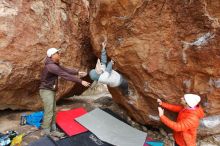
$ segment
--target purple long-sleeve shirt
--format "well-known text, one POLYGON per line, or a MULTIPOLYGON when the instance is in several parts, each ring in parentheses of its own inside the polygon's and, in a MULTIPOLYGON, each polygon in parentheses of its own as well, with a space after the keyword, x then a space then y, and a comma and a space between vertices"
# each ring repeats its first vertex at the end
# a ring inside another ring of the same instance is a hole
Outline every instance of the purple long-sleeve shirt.
POLYGON ((70 69, 63 67, 51 60, 51 58, 47 58, 46 57, 45 66, 42 73, 41 80, 41 84, 39 88, 42 89, 52 90, 54 91, 57 89, 58 77, 59 75, 60 77, 73 82, 82 83, 82 80, 77 77, 76 75, 78 74, 78 70, 74 69, 70 69))

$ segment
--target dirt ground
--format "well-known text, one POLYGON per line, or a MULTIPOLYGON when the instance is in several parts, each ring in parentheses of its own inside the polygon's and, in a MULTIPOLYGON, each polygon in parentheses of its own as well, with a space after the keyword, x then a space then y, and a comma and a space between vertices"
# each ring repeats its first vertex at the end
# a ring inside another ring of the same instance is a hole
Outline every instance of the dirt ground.
MULTIPOLYGON (((121 117, 125 120, 132 126, 140 130, 147 132, 148 136, 154 139, 164 141, 165 145, 166 146, 173 146, 173 140, 172 135, 171 133, 167 133, 164 129, 160 128, 158 129, 147 126, 140 125, 131 120, 131 118, 127 116, 126 112, 121 109, 118 105, 113 102, 110 94, 106 93, 96 95, 92 96, 82 95, 84 96, 76 96, 69 98, 63 99, 57 103, 57 111, 66 110, 82 107, 83 107, 88 111, 90 111, 96 108, 106 108, 110 109, 121 117)), ((22 146, 27 146, 30 142, 35 141, 40 138, 42 137, 41 134, 41 130, 38 129, 34 127, 28 125, 20 126, 20 116, 24 113, 28 114, 34 111, 21 111, 3 110, 5 111, 0 111, 0 133, 4 133, 8 130, 14 130, 20 133, 24 133, 26 136, 23 137, 22 146)), ((210 137, 203 140, 204 141, 200 140, 198 145, 203 146, 219 146, 217 143, 213 142, 213 137, 210 138, 210 137)), ((55 137, 51 137, 55 140, 59 139, 55 137)))

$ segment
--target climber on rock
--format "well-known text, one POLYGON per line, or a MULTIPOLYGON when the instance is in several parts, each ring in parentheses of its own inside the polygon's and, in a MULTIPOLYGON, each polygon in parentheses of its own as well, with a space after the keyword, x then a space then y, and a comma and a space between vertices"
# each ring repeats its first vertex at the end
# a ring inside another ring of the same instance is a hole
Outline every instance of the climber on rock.
POLYGON ((56 131, 56 120, 55 122, 56 116, 56 103, 55 92, 57 91, 58 87, 57 88, 58 82, 58 76, 66 80, 82 84, 83 86, 87 87, 91 84, 85 81, 84 81, 77 77, 78 74, 80 76, 78 77, 83 77, 87 75, 87 73, 85 72, 81 72, 77 69, 69 69, 64 67, 59 64, 60 60, 60 50, 55 48, 51 48, 47 50, 47 57, 45 63, 45 64, 41 77, 40 91, 40 96, 43 102, 44 108, 44 115, 42 127, 44 136, 45 135, 49 135, 51 134, 55 136, 61 137, 65 134, 56 131))
POLYGON ((200 107, 199 103, 201 99, 200 96, 193 94, 185 94, 181 99, 181 104, 183 105, 174 105, 163 102, 159 99, 157 99, 157 103, 158 102, 160 106, 174 112, 178 112, 177 122, 175 122, 171 120, 164 115, 164 110, 160 107, 158 107, 159 115, 160 118, 163 123, 174 131, 174 135, 173 135, 177 146, 196 146, 197 128, 199 127, 200 119, 204 117, 204 113, 202 108, 200 107))
POLYGON ((111 87, 117 87, 120 89, 123 96, 127 96, 129 95, 128 84, 127 80, 120 74, 114 70, 113 71, 112 67, 114 63, 114 62, 112 59, 111 61, 107 63, 107 56, 105 48, 106 48, 106 42, 105 40, 102 44, 101 59, 101 63, 99 58, 97 61, 96 68, 91 70, 89 73, 90 78, 95 81, 97 81, 101 83, 106 84, 111 87))

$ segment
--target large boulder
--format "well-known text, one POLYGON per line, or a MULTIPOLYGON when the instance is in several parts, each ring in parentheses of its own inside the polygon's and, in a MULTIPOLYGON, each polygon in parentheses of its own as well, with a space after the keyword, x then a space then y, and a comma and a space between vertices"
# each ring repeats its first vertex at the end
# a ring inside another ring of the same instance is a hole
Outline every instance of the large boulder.
POLYGON ((107 38, 107 52, 110 58, 114 60, 116 68, 128 79, 132 94, 128 97, 123 97, 117 89, 111 87, 110 91, 113 95, 114 100, 125 108, 136 121, 143 124, 149 124, 158 125, 160 122, 157 109, 158 105, 155 99, 159 98, 170 103, 178 104, 184 93, 195 93, 201 95, 202 99, 202 104, 207 116, 216 115, 220 114, 220 50, 219 46, 220 42, 220 26, 219 22, 220 14, 220 2, 217 0, 191 0, 187 1, 159 0, 105 0, 92 0, 90 8, 90 27, 91 39, 95 54, 99 57, 101 49, 100 46, 101 41, 107 38))
MULTIPOLYGON (((47 49, 53 47, 61 48, 63 53, 61 61, 62 64, 68 67, 74 67, 79 68, 82 70, 86 70, 91 61, 88 59, 92 59, 88 35, 88 4, 80 0, 58 0, 54 1, 32 0, 1 0, 0 3, 0 109, 4 109, 8 108, 13 109, 39 109, 42 105, 38 92, 38 89, 40 81, 40 75, 43 67, 47 49)), ((70 91, 73 87, 75 83, 60 80, 59 91, 57 94, 57 99, 58 99, 70 91)))
MULTIPOLYGON (((220 106, 220 74, 219 70, 220 66, 220 50, 218 46, 220 42, 220 26, 219 22, 220 14, 220 2, 217 0, 190 0, 186 1, 160 0, 155 1, 149 0, 90 0, 90 8, 87 0, 58 0, 54 1, 32 0, 27 1, 21 0, 0 0, 0 109, 37 109, 43 107, 38 94, 38 89, 40 81, 40 76, 44 63, 45 55, 48 48, 53 47, 61 48, 63 52, 61 63, 66 66, 79 68, 82 70, 87 70, 91 64, 95 65, 90 44, 90 38, 93 48, 94 54, 98 57, 101 51, 100 44, 106 37, 108 42, 107 48, 107 52, 110 58, 114 60, 116 69, 124 75, 128 80, 131 93, 129 97, 123 97, 116 88, 109 88, 114 100, 128 111, 128 112, 133 119, 142 124, 160 125, 160 121, 158 115, 156 99, 159 98, 168 102, 178 104, 184 93, 196 93, 202 96, 202 105, 208 117, 202 121, 203 133, 213 134, 216 130, 219 124, 220 106)), ((57 94, 57 99, 76 91, 81 90, 80 85, 72 91, 75 84, 60 79, 59 86, 59 90, 57 94)))

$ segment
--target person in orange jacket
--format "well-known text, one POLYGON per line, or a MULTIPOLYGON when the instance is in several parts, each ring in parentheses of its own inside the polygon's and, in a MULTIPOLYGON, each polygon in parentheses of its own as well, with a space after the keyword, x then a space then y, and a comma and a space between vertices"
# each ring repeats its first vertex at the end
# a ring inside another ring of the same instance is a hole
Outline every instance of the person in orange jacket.
POLYGON ((183 105, 175 105, 163 102, 159 99, 157 99, 157 103, 158 102, 161 107, 160 107, 158 107, 159 115, 160 119, 163 123, 174 131, 174 135, 173 135, 177 146, 196 146, 197 128, 199 127, 199 123, 200 119, 204 117, 204 113, 203 109, 199 106, 199 103, 201 99, 200 96, 193 94, 185 94, 181 99, 181 104, 183 105), (164 111, 165 110, 161 108, 162 107, 167 109, 174 112, 178 112, 178 114, 177 121, 175 122, 171 120, 164 115, 164 111))

